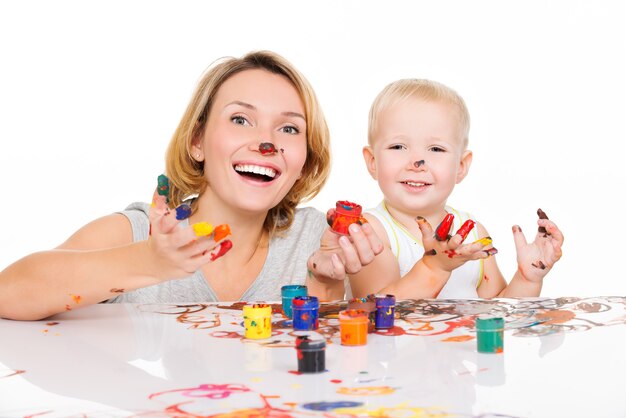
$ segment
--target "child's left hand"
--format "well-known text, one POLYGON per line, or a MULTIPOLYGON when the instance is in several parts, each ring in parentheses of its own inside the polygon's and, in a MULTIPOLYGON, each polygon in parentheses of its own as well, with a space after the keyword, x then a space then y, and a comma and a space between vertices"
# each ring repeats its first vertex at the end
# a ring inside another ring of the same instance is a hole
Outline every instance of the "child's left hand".
POLYGON ((562 247, 564 240, 563 235, 555 223, 547 219, 539 219, 537 222, 539 226, 539 230, 533 242, 529 244, 526 239, 521 229, 518 225, 512 226, 517 255, 518 269, 525 279, 532 282, 541 282, 554 265, 562 256, 562 247), (545 227, 545 232, 541 229, 545 227))

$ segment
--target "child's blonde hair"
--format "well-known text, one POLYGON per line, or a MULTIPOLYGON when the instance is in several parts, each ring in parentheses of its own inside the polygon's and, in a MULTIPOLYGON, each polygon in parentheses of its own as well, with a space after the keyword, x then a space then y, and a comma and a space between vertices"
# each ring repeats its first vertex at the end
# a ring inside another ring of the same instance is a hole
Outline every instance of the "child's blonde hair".
POLYGON ((378 95, 374 101, 369 112, 368 133, 368 142, 371 147, 378 127, 378 121, 379 115, 387 109, 400 102, 408 98, 415 98, 433 102, 439 102, 449 104, 455 106, 458 110, 460 134, 460 138, 463 142, 464 149, 468 146, 468 142, 470 123, 470 116, 466 105, 462 97, 454 90, 445 85, 431 80, 423 79, 401 79, 388 84, 378 95))
POLYGON ((197 86, 190 102, 171 140, 166 153, 166 173, 170 180, 171 195, 170 199, 172 204, 177 206, 185 199, 195 194, 201 194, 206 188, 208 184, 204 176, 204 164, 193 159, 190 146, 203 134, 214 99, 221 85, 232 76, 243 71, 254 69, 261 69, 286 77, 297 90, 304 105, 307 130, 307 157, 303 167, 301 176, 278 205, 269 210, 264 226, 270 233, 286 230, 292 223, 297 205, 312 198, 318 194, 328 177, 331 164, 329 130, 314 91, 306 79, 295 68, 292 64, 278 54, 268 51, 251 52, 240 58, 227 57, 219 60, 205 72, 197 86))

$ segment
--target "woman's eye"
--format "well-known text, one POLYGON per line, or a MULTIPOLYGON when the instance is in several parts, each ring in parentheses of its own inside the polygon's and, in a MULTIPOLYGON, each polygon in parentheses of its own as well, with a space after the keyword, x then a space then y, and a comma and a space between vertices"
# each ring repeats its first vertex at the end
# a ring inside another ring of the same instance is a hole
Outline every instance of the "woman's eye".
POLYGON ((231 121, 236 124, 241 125, 249 125, 248 121, 243 117, 241 116, 233 116, 232 118, 231 116, 231 121))
POLYGON ((281 131, 285 133, 292 134, 294 135, 299 133, 300 132, 299 129, 294 126, 286 126, 282 128, 281 127, 281 131))

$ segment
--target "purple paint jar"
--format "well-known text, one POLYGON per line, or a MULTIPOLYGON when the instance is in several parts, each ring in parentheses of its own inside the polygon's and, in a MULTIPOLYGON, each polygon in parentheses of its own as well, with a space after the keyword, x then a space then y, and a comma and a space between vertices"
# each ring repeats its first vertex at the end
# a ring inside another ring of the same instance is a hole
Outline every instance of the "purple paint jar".
POLYGON ((387 294, 388 295, 374 295, 376 306, 376 316, 375 325, 376 329, 388 329, 394 327, 395 305, 395 296, 387 294))
POLYGON ((293 326, 294 330, 314 330, 318 329, 319 301, 317 297, 313 296, 298 296, 292 299, 292 306, 293 326))

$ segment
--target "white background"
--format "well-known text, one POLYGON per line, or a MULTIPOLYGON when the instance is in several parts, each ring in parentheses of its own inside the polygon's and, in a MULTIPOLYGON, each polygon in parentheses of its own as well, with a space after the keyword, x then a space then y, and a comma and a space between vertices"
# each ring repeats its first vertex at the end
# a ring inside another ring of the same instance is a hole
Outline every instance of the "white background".
POLYGON ((213 60, 226 55, 237 56, 258 48, 278 51, 298 67, 313 84, 331 128, 334 162, 331 178, 322 193, 309 204, 323 211, 346 198, 370 208, 382 197, 365 169, 360 150, 366 141, 367 115, 371 101, 387 83, 399 78, 431 78, 453 87, 466 99, 471 115, 470 148, 476 153, 468 178, 455 190, 448 203, 473 213, 486 226, 500 252, 497 258, 504 275, 510 279, 516 268, 511 226, 517 222, 528 235, 534 235, 537 208, 541 207, 563 229, 566 239, 563 258, 545 281, 544 296, 626 294, 626 279, 622 272, 624 224, 624 179, 626 68, 623 58, 626 47, 625 7, 618 1, 479 1, 402 2, 398 1, 317 1, 306 2, 280 1, 199 2, 125 1, 17 1, 0 3, 0 250, 0 270, 27 253, 55 247, 86 222, 123 208, 132 201, 150 201, 157 175, 162 172, 164 151, 200 75, 213 60))

